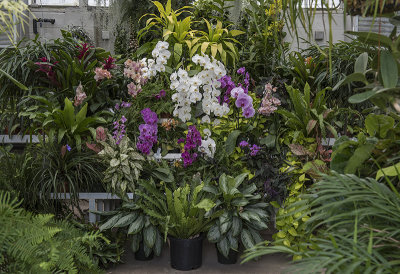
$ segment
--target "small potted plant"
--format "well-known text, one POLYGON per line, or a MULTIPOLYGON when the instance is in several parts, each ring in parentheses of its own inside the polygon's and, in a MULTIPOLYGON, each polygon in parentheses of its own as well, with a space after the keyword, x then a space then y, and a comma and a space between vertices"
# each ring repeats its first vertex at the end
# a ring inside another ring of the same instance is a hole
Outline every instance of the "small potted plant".
POLYGON ((150 216, 146 215, 138 204, 138 200, 134 200, 125 201, 121 207, 114 211, 108 212, 96 212, 96 214, 109 216, 110 218, 100 226, 100 232, 107 229, 120 228, 125 229, 132 241, 131 246, 132 250, 135 254, 135 259, 143 261, 152 259, 154 255, 160 256, 163 244, 163 238, 161 233, 158 229, 158 227, 155 222, 150 216))
POLYGON ((267 228, 268 214, 266 208, 268 204, 261 202, 261 194, 256 194, 257 188, 253 183, 245 186, 241 186, 248 174, 244 173, 234 178, 223 174, 219 177, 219 183, 215 185, 210 184, 204 187, 204 190, 216 197, 216 205, 210 214, 212 214, 220 217, 214 219, 207 235, 209 241, 216 244, 218 257, 218 262, 225 264, 234 264, 237 260, 239 245, 239 241, 247 249, 251 248, 256 244, 263 241, 259 231, 267 228))
POLYGON ((141 185, 146 191, 137 190, 137 194, 143 198, 141 205, 145 213, 150 216, 157 218, 161 230, 165 233, 164 238, 169 238, 170 246, 171 267, 178 270, 190 270, 199 268, 202 263, 202 249, 203 233, 206 232, 212 219, 206 214, 216 205, 212 200, 204 197, 205 192, 203 191, 204 183, 193 185, 186 184, 173 190, 165 184, 164 191, 159 191, 154 183, 151 179, 150 181, 141 181, 141 185))

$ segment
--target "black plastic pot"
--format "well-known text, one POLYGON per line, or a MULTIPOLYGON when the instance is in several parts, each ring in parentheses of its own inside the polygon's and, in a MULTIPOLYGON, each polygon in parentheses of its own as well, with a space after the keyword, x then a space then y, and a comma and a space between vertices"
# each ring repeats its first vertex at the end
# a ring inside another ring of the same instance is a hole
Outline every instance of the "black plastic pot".
POLYGON ((222 264, 234 264, 237 262, 238 258, 238 256, 239 252, 232 249, 230 249, 229 253, 227 258, 221 253, 219 251, 216 245, 217 253, 218 262, 222 264))
POLYGON ((153 250, 147 258, 144 251, 144 244, 142 241, 139 246, 139 248, 137 252, 135 252, 135 259, 141 261, 145 261, 152 260, 154 256, 153 250))
POLYGON ((203 234, 198 237, 193 239, 178 239, 170 236, 170 251, 171 267, 175 269, 184 271, 196 269, 200 267, 202 263, 202 248, 203 234))

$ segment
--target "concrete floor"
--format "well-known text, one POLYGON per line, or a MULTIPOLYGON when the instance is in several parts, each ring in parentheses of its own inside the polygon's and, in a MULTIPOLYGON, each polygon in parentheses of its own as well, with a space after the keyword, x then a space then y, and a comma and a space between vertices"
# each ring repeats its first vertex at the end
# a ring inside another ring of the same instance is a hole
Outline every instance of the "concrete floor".
MULTIPOLYGON (((190 271, 189 273, 215 274, 219 273, 256 274, 260 273, 265 274, 279 274, 292 259, 283 254, 279 254, 269 255, 262 257, 257 261, 252 261, 244 264, 240 264, 240 259, 235 265, 225 265, 217 263, 217 257, 215 245, 210 243, 206 240, 203 241, 203 261, 202 266, 198 269, 190 271)), ((150 261, 136 261, 132 252, 127 250, 124 260, 125 263, 115 266, 107 271, 107 273, 118 274, 128 274, 133 273, 138 274, 171 273, 186 273, 183 271, 179 271, 171 268, 170 263, 168 246, 166 245, 160 257, 156 257, 150 261)))

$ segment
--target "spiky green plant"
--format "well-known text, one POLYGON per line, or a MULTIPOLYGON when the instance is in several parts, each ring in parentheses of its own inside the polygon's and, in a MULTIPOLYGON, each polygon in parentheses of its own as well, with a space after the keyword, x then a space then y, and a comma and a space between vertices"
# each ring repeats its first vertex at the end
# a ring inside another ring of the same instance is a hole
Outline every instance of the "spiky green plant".
POLYGON ((308 232, 316 235, 310 243, 301 243, 309 248, 301 252, 297 252, 285 246, 272 246, 260 245, 253 249, 246 252, 244 261, 267 254, 282 252, 303 257, 303 259, 296 262, 290 270, 299 273, 350 273, 398 273, 400 266, 400 197, 397 191, 393 191, 386 185, 378 182, 372 178, 362 179, 352 175, 334 174, 324 176, 322 180, 313 185, 310 193, 303 196, 303 200, 295 204, 299 209, 292 212, 291 216, 295 218, 296 214, 306 209, 311 216, 306 223, 308 228, 308 232))

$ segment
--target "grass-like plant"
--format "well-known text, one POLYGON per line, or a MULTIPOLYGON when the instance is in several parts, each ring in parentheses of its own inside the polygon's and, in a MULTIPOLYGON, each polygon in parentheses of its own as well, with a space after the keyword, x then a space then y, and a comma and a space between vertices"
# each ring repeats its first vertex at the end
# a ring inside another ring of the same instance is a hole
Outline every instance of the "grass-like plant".
POLYGON ((32 168, 33 175, 29 191, 38 195, 45 207, 54 208, 54 204, 58 202, 54 199, 51 199, 50 194, 59 195, 65 193, 69 193, 71 197, 70 204, 80 209, 78 196, 79 192, 102 191, 101 183, 103 178, 103 172, 105 168, 98 155, 91 151, 78 151, 76 147, 71 147, 70 151, 63 149, 63 146, 53 142, 43 142, 32 148, 32 154, 36 158, 32 168))

